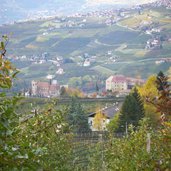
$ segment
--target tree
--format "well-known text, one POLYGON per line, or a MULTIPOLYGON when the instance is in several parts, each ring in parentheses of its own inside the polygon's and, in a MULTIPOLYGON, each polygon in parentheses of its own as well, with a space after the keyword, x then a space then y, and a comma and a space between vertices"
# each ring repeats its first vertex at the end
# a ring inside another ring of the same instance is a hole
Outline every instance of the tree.
POLYGON ((99 91, 99 87, 96 81, 96 90, 97 94, 99 91))
POLYGON ((132 95, 135 99, 137 103, 136 109, 137 111, 136 112, 137 116, 136 114, 136 119, 137 121, 141 120, 144 116, 145 113, 144 108, 143 102, 139 93, 138 92, 137 88, 135 87, 133 91, 132 95))
POLYGON ((33 150, 29 145, 26 149, 24 145, 25 143, 18 135, 18 133, 22 130, 19 126, 19 115, 15 112, 16 106, 17 103, 20 98, 18 96, 8 97, 7 96, 5 92, 6 89, 10 89, 12 86, 13 81, 15 78, 18 72, 16 68, 12 66, 11 62, 7 60, 5 56, 6 52, 6 46, 8 41, 8 37, 7 36, 3 36, 0 45, 0 88, 2 92, 1 94, 0 92, 0 166, 2 170, 23 170, 24 168, 31 169, 33 166, 34 162, 34 158, 35 156, 33 150), (32 161, 30 160, 29 156, 32 156, 32 161))
MULTIPOLYGON (((72 137, 69 133, 69 127, 65 120, 64 114, 60 110, 56 110, 54 106, 55 103, 51 102, 45 109, 43 108, 39 113, 39 115, 36 115, 25 122, 21 123, 22 130, 19 134, 25 143, 25 148, 29 148, 27 146, 29 143, 31 147, 36 155, 35 160, 31 159, 38 165, 40 170, 57 170, 61 171, 66 170, 72 170, 69 161, 73 159, 70 158, 72 157, 71 153, 72 151, 70 141, 72 137)), ((36 169, 31 169, 34 170, 36 169)))
POLYGON ((104 119, 106 119, 106 117, 105 117, 100 109, 96 109, 96 113, 93 121, 93 128, 94 128, 98 131, 104 131, 105 128, 103 127, 105 126, 104 123, 104 119))
POLYGON ((149 97, 152 99, 156 99, 156 98, 158 95, 158 93, 156 81, 156 77, 155 75, 151 75, 147 80, 145 84, 139 87, 138 86, 138 91, 143 101, 144 105, 145 112, 145 116, 149 118, 151 123, 154 127, 156 127, 160 117, 160 114, 156 112, 156 108, 152 104, 148 103, 146 99, 149 97))
MULTIPOLYGON (((106 170, 113 170, 124 171, 131 170, 129 171, 141 170, 145 170, 149 171, 156 170, 164 171, 169 170, 171 169, 170 161, 171 153, 169 149, 170 149, 170 140, 168 143, 164 143, 162 139, 163 139, 163 135, 158 130, 154 129, 151 128, 148 123, 148 119, 144 118, 140 123, 140 127, 136 131, 132 129, 132 127, 128 128, 130 133, 129 138, 125 137, 121 138, 111 137, 110 141, 108 141, 105 145, 104 153, 103 154, 103 158, 106 165, 106 170), (149 135, 150 133, 151 141, 150 152, 147 148, 147 135, 149 135)), ((93 170, 93 168, 97 168, 98 168, 98 164, 97 167, 95 161, 93 161, 93 167, 92 169, 90 168, 89 170, 93 170)), ((98 151, 97 150, 96 155, 98 158, 98 151)))
POLYGON ((161 118, 162 116, 164 120, 163 121, 166 119, 166 120, 170 120, 171 114, 171 94, 170 85, 167 80, 168 80, 168 76, 167 78, 161 71, 157 76, 156 84, 157 84, 158 93, 159 97, 153 99, 149 97, 148 99, 147 97, 147 102, 149 102, 149 103, 154 105, 157 109, 158 110, 156 111, 161 113, 161 118))
POLYGON ((82 106, 78 101, 76 98, 72 98, 71 104, 70 105, 67 111, 67 120, 69 124, 70 125, 73 132, 78 132, 78 133, 90 131, 89 130, 88 120, 84 110, 82 106))
POLYGON ((161 71, 160 71, 157 76, 156 81, 158 91, 163 91, 166 86, 168 86, 168 83, 166 78, 163 72, 161 71))
POLYGON ((5 88, 10 89, 12 86, 13 80, 15 77, 19 72, 16 68, 12 66, 11 62, 5 58, 6 52, 6 46, 8 42, 8 37, 6 36, 2 36, 2 38, 0 40, 0 88, 4 89, 5 88))
POLYGON ((84 93, 80 90, 76 88, 67 88, 66 91, 67 96, 75 98, 79 98, 77 97, 81 98, 84 97, 84 93))
POLYGON ((121 109, 119 119, 119 126, 118 131, 125 131, 128 123, 128 125, 130 124, 134 125, 136 127, 138 126, 139 122, 144 116, 144 110, 143 103, 138 92, 136 88, 134 88, 133 92, 132 92, 127 96, 126 97, 121 109))
POLYGON ((82 86, 82 78, 80 77, 73 77, 71 78, 70 78, 68 83, 71 87, 75 87, 78 88, 82 86))
POLYGON ((115 132, 118 128, 119 124, 119 111, 112 119, 107 126, 107 130, 111 132, 111 133, 115 132))
MULTIPOLYGON (((168 82, 168 77, 167 77, 161 72, 160 72, 157 77, 157 82, 156 80, 158 91, 158 97, 154 99, 153 99, 149 97, 147 98, 147 102, 151 104, 156 108, 156 112, 159 112, 160 114, 160 122, 159 133, 160 133, 162 138, 160 138, 160 144, 164 145, 165 149, 167 150, 170 148, 171 136, 170 137, 171 133, 171 86, 168 82)), ((164 162, 165 164, 167 169, 164 170, 169 170, 171 169, 170 164, 168 167, 166 163, 167 162, 167 158, 170 158, 171 157, 171 153, 167 152, 165 152, 162 156, 162 160, 166 162, 164 162), (169 156, 166 158, 163 157, 163 156, 165 155, 169 156)), ((157 167, 161 168, 160 165, 157 167)))
POLYGON ((171 82, 171 66, 167 72, 168 74, 168 81, 171 82))
MULTIPOLYGON (((44 110, 39 114, 31 115, 27 114, 27 118, 23 118, 23 115, 20 116, 16 111, 16 105, 21 97, 15 96, 8 97, 5 92, 0 93, 0 170, 57 170, 61 171, 66 170, 73 170, 67 162, 71 156, 70 153, 70 144, 68 140, 69 138, 67 134, 64 134, 64 132, 68 127, 64 119, 63 115, 61 111, 56 111, 53 105, 48 110, 44 110), (22 120, 19 120, 19 117, 22 117, 22 120)), ((0 52, 1 50, 0 59, 0 88, 3 91, 8 88, 9 90, 12 86, 13 80, 18 72, 12 65, 9 61, 5 59, 5 43, 2 41, 0 44, 0 52)), ((6 35, 2 40, 7 40, 6 35)))
POLYGON ((65 87, 63 85, 60 89, 60 96, 63 97, 67 95, 67 92, 65 87))

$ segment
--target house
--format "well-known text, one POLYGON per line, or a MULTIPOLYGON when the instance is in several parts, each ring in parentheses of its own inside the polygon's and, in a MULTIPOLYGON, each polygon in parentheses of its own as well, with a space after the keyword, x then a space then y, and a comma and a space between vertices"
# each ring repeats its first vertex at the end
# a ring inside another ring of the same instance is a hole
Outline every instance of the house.
POLYGON ((90 114, 89 113, 88 119, 88 123, 90 127, 91 130, 94 131, 105 131, 106 129, 107 124, 110 122, 110 121, 116 114, 118 112, 121 105, 120 105, 117 103, 113 106, 103 108, 96 112, 94 112, 90 114), (95 116, 98 114, 96 113, 101 113, 103 117, 101 119, 99 122, 99 128, 101 129, 97 129, 96 125, 95 127, 95 116))
POLYGON ((127 90, 127 82, 126 77, 125 77, 122 75, 116 75, 114 76, 110 76, 106 81, 106 90, 111 90, 113 92, 118 92, 122 91, 127 90))
POLYGON ((107 53, 108 55, 112 55, 112 51, 108 51, 107 53))
POLYGON ((61 75, 64 74, 64 70, 61 68, 59 68, 56 72, 57 75, 61 75))
POLYGON ((165 63, 165 60, 156 60, 155 63, 157 65, 164 63, 165 63))
POLYGON ((127 83, 127 89, 129 90, 133 88, 134 86, 138 85, 142 85, 146 82, 142 79, 129 77, 126 77, 127 83))
POLYGON ((126 77, 122 75, 113 75, 115 76, 110 76, 106 81, 106 89, 107 91, 118 92, 129 92, 132 88, 133 87, 136 85, 140 85, 144 84, 144 80, 135 78, 127 77, 126 77))
POLYGON ((60 63, 63 63, 63 57, 59 56, 57 58, 56 56, 56 60, 60 63))
POLYGON ((39 62, 39 64, 43 64, 47 61, 45 60, 39 60, 38 64, 39 62))
POLYGON ((83 64, 84 67, 87 67, 91 65, 90 60, 89 58, 85 60, 83 64))
POLYGON ((55 97, 59 96, 60 92, 60 86, 58 85, 56 80, 52 80, 52 82, 50 79, 50 82, 46 82, 36 81, 33 80, 32 83, 32 96, 48 97, 55 97))
POLYGON ((151 31, 154 33, 160 33, 162 31, 158 28, 153 28, 151 31))
POLYGON ((147 34, 151 35, 152 33, 152 31, 150 30, 146 30, 146 34, 147 34))
POLYGON ((162 48, 162 44, 160 40, 158 39, 151 39, 147 41, 146 44, 146 49, 161 49, 162 48))
POLYGON ((48 32, 45 32, 41 35, 45 36, 48 35, 48 32))
POLYGON ((52 80, 55 76, 56 75, 52 75, 49 74, 45 77, 49 80, 52 80))

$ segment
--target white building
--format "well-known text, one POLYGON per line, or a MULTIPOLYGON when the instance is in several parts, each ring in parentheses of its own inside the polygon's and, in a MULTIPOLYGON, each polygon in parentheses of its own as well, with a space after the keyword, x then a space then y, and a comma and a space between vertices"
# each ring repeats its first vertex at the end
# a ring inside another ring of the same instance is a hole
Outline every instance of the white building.
POLYGON ((83 64, 84 68, 85 67, 91 66, 89 65, 91 64, 89 59, 86 59, 84 63, 83 64))
POLYGON ((113 75, 115 76, 110 76, 106 81, 106 90, 108 90, 114 92, 126 92, 130 90, 130 89, 136 85, 140 85, 144 84, 144 80, 135 78, 127 77, 126 77, 122 75, 113 75))
POLYGON ((125 77, 121 75, 117 75, 113 76, 110 76, 106 81, 106 90, 111 90, 112 92, 121 91, 127 90, 127 82, 126 77, 125 77))
POLYGON ((56 74, 60 75, 64 74, 64 70, 61 68, 59 68, 56 72, 56 74))

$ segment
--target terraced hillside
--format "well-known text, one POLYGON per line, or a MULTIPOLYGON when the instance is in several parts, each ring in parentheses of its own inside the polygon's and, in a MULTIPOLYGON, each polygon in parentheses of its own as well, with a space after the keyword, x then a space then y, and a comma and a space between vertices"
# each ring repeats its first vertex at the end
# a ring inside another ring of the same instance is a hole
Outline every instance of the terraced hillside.
POLYGON ((171 58, 171 9, 167 9, 162 7, 147 7, 138 12, 135 10, 128 10, 122 13, 123 16, 119 18, 117 14, 113 17, 117 21, 108 26, 106 23, 107 17, 90 16, 78 17, 68 17, 63 19, 55 18, 46 20, 32 21, 21 23, 17 23, 13 25, 5 25, 0 27, 1 34, 10 34, 10 41, 7 48, 9 56, 13 59, 17 56, 21 56, 25 55, 27 59, 14 60, 14 63, 21 69, 21 73, 20 77, 27 83, 34 79, 46 79, 46 75, 50 74, 61 83, 81 87, 96 79, 105 80, 109 75, 117 73, 136 77, 147 78, 150 74, 155 74, 161 70, 170 73, 170 65, 169 58, 171 58), (43 64, 27 60, 37 56, 41 58, 43 53, 48 54, 47 62, 43 64), (56 58, 62 56, 63 62, 59 65, 52 64, 51 60, 56 60, 56 58), (59 68, 63 68, 64 72, 62 75, 56 74, 59 68), (90 60, 90 65, 84 67, 84 63, 87 59, 90 60), (79 84, 74 83, 74 78, 79 84))

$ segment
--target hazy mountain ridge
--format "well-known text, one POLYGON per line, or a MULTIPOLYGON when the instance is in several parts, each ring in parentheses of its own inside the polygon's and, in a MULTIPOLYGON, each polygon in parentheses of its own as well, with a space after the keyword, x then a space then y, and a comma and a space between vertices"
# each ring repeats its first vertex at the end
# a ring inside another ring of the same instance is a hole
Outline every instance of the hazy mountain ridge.
MULTIPOLYGON (((65 15, 72 14, 78 12, 82 12, 96 10, 116 7, 117 8, 122 7, 126 5, 128 5, 127 1, 121 1, 123 2, 115 1, 106 0, 108 1, 100 0, 101 1, 91 0, 93 1, 85 0, 35 0, 21 0, 23 1, 17 0, 2 0, 1 3, 1 7, 0 11, 1 13, 0 20, 0 24, 6 23, 13 22, 17 20, 25 19, 41 13, 42 11, 42 16, 45 15, 65 15)), ((156 0, 142 0, 138 2, 142 4, 145 3, 150 3, 156 0)), ((137 2, 136 1, 133 0, 129 1, 129 5, 133 5, 137 2)))
POLYGON ((48 11, 50 15, 50 13, 56 11, 56 15, 60 14, 64 14, 67 15, 71 13, 79 11, 81 8, 79 7, 83 5, 81 4, 84 4, 84 0, 72 0, 68 2, 69 1, 57 0, 48 0, 50 1, 42 0, 35 0, 37 1, 31 0, 25 0, 21 2, 20 0, 12 0, 14 1, 8 0, 5 1, 3 0, 1 3, 2 8, 0 10, 1 14, 0 19, 0 24, 5 23, 12 22, 14 21, 28 18, 31 15, 35 15, 33 14, 39 13, 43 11, 48 11))

